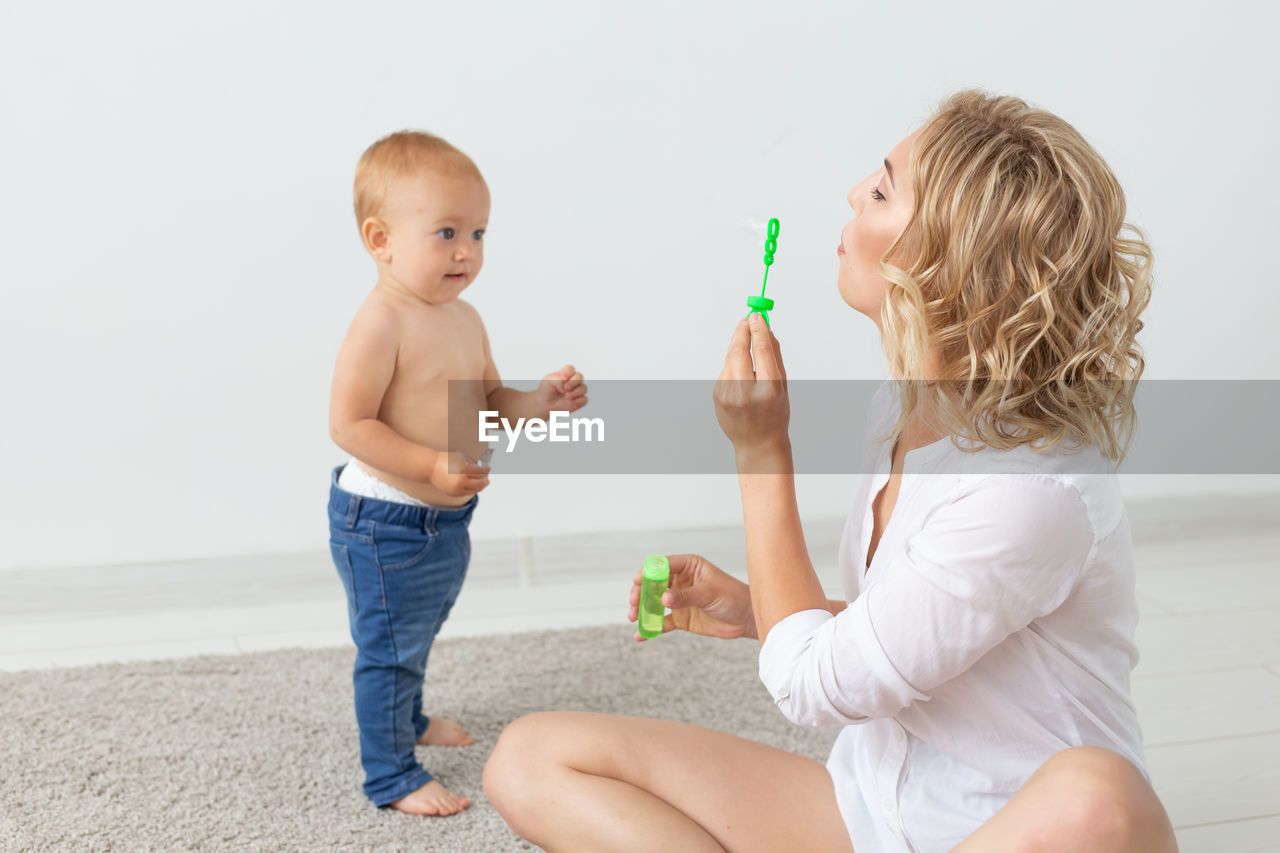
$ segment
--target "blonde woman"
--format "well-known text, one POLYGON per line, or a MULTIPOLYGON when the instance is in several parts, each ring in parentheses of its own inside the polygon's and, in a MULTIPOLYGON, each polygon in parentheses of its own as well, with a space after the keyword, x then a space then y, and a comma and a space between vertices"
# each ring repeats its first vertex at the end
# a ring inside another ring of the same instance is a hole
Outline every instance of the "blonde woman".
POLYGON ((674 555, 667 630, 761 639, 760 675, 784 715, 800 725, 844 725, 826 764, 722 733, 667 721, 565 712, 529 715, 505 729, 485 770, 485 792, 516 832, 551 851, 965 851, 1176 851, 1171 824, 1145 775, 1140 732, 1129 692, 1137 616, 1129 529, 1113 466, 1122 458, 1132 416, 1132 391, 1144 364, 1135 340, 1149 295, 1150 252, 1139 232, 1126 239, 1122 189, 1098 153, 1067 123, 1016 98, 965 90, 951 97, 848 196, 855 215, 840 234, 838 285, 844 301, 876 322, 895 380, 872 406, 888 437, 871 448, 872 473, 863 478, 839 551, 849 601, 827 601, 807 555, 794 491, 785 372, 777 341, 763 323, 742 321, 734 332, 715 395, 719 423, 734 446, 746 527, 749 586, 695 555, 674 555))

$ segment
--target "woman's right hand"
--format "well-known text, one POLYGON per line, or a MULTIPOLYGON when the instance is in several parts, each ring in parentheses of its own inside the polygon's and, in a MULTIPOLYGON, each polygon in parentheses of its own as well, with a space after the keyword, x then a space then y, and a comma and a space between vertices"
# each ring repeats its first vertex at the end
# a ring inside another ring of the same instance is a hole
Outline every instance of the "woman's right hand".
MULTIPOLYGON (((662 602, 673 611, 664 617, 663 632, 679 629, 701 635, 725 639, 757 636, 749 589, 747 584, 733 577, 699 555, 682 554, 669 556, 670 575, 669 588, 663 595, 662 602)), ((642 575, 639 571, 633 579, 627 621, 637 622, 642 575)), ((645 639, 637 633, 636 640, 645 639)))

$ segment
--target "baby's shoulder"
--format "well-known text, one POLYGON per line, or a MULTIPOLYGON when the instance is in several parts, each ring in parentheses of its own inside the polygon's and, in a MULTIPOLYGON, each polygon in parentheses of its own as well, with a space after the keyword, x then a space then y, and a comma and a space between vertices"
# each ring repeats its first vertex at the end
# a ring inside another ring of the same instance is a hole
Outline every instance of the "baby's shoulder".
POLYGON ((404 313, 401 304, 380 289, 376 288, 367 295, 358 308, 356 316, 372 322, 391 323, 400 321, 404 313))
POLYGON ((394 339, 400 337, 404 328, 404 318, 396 306, 375 290, 368 295, 360 304, 351 322, 348 336, 363 336, 374 335, 386 339, 394 339))

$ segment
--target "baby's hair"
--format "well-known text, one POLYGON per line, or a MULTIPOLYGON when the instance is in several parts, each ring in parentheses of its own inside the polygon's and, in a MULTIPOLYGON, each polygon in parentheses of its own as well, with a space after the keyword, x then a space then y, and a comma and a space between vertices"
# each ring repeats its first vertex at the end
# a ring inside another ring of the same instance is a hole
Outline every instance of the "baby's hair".
POLYGON ((484 178, 475 163, 464 153, 442 138, 426 132, 405 130, 393 133, 378 140, 365 150, 357 165, 354 182, 354 210, 358 227, 368 218, 380 212, 390 186, 397 180, 426 173, 446 177, 472 177, 484 184, 484 178))

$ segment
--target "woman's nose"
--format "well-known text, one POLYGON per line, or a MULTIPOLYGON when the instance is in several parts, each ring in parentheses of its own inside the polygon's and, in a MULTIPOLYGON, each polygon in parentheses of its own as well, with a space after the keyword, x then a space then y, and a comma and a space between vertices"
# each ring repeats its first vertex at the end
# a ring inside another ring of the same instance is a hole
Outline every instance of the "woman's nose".
POLYGON ((865 193, 861 192, 864 183, 856 186, 849 192, 847 199, 850 206, 856 215, 860 215, 862 211, 862 207, 865 202, 865 193))
POLYGON ((848 197, 848 201, 855 214, 861 215, 862 211, 866 204, 873 184, 877 179, 881 171, 877 171, 871 174, 851 190, 848 197))

